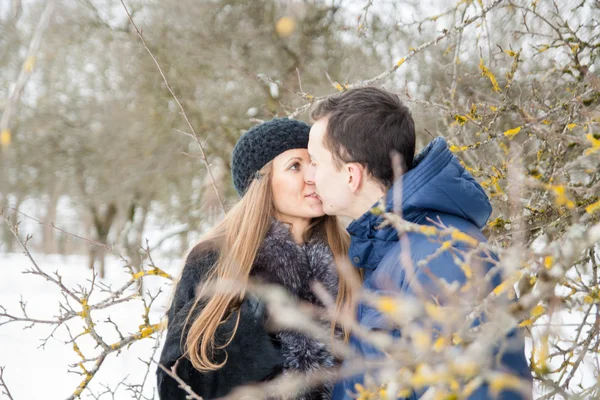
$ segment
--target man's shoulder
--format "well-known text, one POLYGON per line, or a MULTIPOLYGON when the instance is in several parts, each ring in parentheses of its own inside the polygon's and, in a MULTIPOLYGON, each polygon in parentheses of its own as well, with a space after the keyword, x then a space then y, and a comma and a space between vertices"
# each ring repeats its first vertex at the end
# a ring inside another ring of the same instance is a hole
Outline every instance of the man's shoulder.
MULTIPOLYGON (((404 280, 408 262, 413 273, 416 272, 425 264, 430 264, 426 261, 439 250, 443 242, 447 240, 444 236, 440 237, 433 235, 429 236, 418 232, 409 232, 396 243, 389 250, 382 259, 375 272, 375 277, 385 276, 398 284, 404 280)), ((419 223, 421 225, 434 227, 441 230, 445 228, 451 228, 456 229, 472 237, 478 241, 486 241, 485 237, 473 222, 459 216, 448 214, 430 212, 421 219, 419 223)), ((438 262, 442 262, 447 265, 454 265, 454 259, 446 257, 437 257, 438 262)), ((456 242, 452 246, 460 248, 467 244, 460 242, 456 242)))

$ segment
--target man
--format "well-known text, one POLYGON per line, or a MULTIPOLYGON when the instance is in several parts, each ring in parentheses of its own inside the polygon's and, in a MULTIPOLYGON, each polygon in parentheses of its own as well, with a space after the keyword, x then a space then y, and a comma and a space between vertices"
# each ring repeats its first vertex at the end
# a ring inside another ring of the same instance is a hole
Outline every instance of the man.
MULTIPOLYGON (((351 236, 349 256, 353 265, 364 270, 364 289, 380 294, 389 292, 444 302, 438 279, 465 284, 466 275, 458 250, 468 251, 468 245, 457 241, 451 244, 458 251, 443 251, 440 241, 420 232, 410 231, 400 235, 391 225, 378 229, 383 220, 379 212, 372 212, 383 199, 387 211, 398 211, 406 221, 428 227, 427 233, 441 226, 455 228, 468 237, 484 243, 485 238, 480 231, 490 216, 491 206, 485 192, 449 150, 443 138, 436 138, 415 158, 415 127, 409 111, 394 94, 375 87, 365 87, 347 91, 327 99, 317 105, 311 116, 315 122, 311 129, 308 148, 312 164, 307 180, 314 182, 326 214, 350 217, 354 221, 346 228, 351 236)), ((524 355, 523 338, 513 331, 505 337, 510 346, 502 352, 500 364, 492 367, 531 383, 531 375, 524 355)), ((396 337, 402 336, 377 309, 362 303, 358 306, 357 317, 360 324, 369 330, 386 330, 396 337)), ((338 383, 333 394, 333 400, 351 399, 357 383, 362 383, 365 377, 358 375, 338 383)), ((353 336, 350 341, 358 354, 368 359, 380 357, 382 352, 353 336)), ((492 399, 488 385, 483 383, 468 399, 492 399)), ((531 397, 511 390, 504 390, 495 398, 509 400, 531 397)), ((502 278, 497 273, 489 284, 492 288, 500 284, 502 278)), ((418 399, 426 389, 414 390, 409 398, 418 399)), ((491 268, 490 262, 483 264, 484 274, 491 268)))

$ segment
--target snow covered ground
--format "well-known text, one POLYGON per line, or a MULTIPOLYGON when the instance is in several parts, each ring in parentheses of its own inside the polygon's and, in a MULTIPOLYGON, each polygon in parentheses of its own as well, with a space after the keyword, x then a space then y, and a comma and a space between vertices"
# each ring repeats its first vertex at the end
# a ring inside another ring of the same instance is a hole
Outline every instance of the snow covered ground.
MULTIPOLYGON (((79 363, 80 359, 70 344, 65 344, 70 338, 82 332, 84 326, 80 318, 68 324, 70 335, 65 326, 58 329, 43 348, 39 346, 52 332, 54 326, 39 324, 30 329, 23 329, 29 325, 19 322, 0 326, 0 366, 5 366, 4 378, 15 400, 46 399, 65 399, 71 395, 82 380, 82 376, 71 372, 80 370, 70 365, 79 363)), ((6 307, 9 314, 21 315, 19 302, 22 298, 27 304, 28 316, 35 319, 50 319, 59 313, 59 301, 65 302, 56 286, 40 277, 22 273, 31 267, 31 261, 22 253, 0 253, 0 305, 6 307)), ((129 399, 137 397, 119 382, 143 385, 143 393, 150 399, 155 391, 154 363, 149 369, 144 362, 153 358, 157 361, 160 349, 154 355, 153 350, 158 341, 151 337, 137 342, 119 354, 111 353, 89 387, 92 391, 85 391, 81 397, 108 399, 129 399), (114 397, 106 391, 108 387, 116 393, 114 397)), ((119 338, 113 327, 105 322, 108 315, 119 327, 124 336, 136 332, 142 323, 143 305, 142 300, 135 300, 92 313, 98 330, 108 343, 116 342, 119 338)), ((87 256, 34 255, 35 262, 46 272, 58 271, 63 277, 64 284, 70 288, 76 288, 78 284, 88 288, 91 271, 87 267, 87 256)), ((163 291, 152 306, 149 316, 151 325, 160 322, 164 315, 171 291, 170 282, 160 277, 150 276, 145 278, 146 289, 154 295, 159 289, 163 291)), ((582 314, 579 310, 571 313, 562 312, 553 316, 552 325, 562 327, 551 330, 565 339, 573 337, 576 326, 581 322, 582 314)), ((585 387, 591 387, 598 379, 594 372, 600 369, 597 355, 588 355, 581 369, 572 380, 571 387, 577 387, 580 383, 585 387)), ((107 260, 107 276, 102 282, 115 288, 127 281, 130 276, 123 270, 121 261, 110 256, 107 260)), ((181 259, 154 259, 158 267, 176 276, 181 268, 181 259)), ((87 358, 99 353, 90 337, 84 336, 76 341, 87 358)), ((104 294, 97 291, 90 300, 91 305, 103 298, 104 294)), ((545 392, 541 388, 536 387, 535 399, 545 392)), ((539 326, 534 330, 541 336, 545 330, 539 326)), ((527 350, 528 358, 532 347, 528 342, 527 350)))

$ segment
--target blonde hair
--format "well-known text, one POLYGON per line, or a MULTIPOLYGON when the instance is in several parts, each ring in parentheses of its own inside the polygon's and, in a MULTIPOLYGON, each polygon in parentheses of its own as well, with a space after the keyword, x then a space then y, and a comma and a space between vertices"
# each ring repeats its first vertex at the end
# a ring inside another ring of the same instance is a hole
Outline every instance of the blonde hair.
MULTIPOLYGON (((221 368, 227 360, 227 353, 222 363, 213 360, 214 350, 226 347, 233 338, 239 323, 239 313, 231 335, 224 345, 217 347, 215 341, 215 334, 219 325, 230 317, 232 308, 242 301, 252 268, 259 249, 268 232, 275 214, 271 181, 272 173, 272 163, 268 163, 260 172, 261 177, 252 181, 242 199, 227 212, 223 219, 194 246, 190 252, 200 252, 213 249, 219 252, 218 259, 211 269, 205 282, 214 283, 223 280, 234 281, 241 290, 206 292, 207 285, 203 286, 186 318, 185 327, 189 327, 184 346, 186 355, 197 370, 205 372, 221 368), (194 311, 201 300, 205 302, 203 309, 195 318, 194 311)), ((317 230, 323 232, 334 257, 335 264, 339 275, 339 288, 336 304, 337 316, 344 312, 353 312, 357 277, 347 275, 358 274, 353 267, 349 268, 348 252, 349 236, 335 217, 325 216, 314 220, 304 237, 308 237, 317 230)), ((346 341, 349 335, 348 330, 342 325, 346 341)), ((332 329, 335 329, 335 319, 332 323, 332 329)))

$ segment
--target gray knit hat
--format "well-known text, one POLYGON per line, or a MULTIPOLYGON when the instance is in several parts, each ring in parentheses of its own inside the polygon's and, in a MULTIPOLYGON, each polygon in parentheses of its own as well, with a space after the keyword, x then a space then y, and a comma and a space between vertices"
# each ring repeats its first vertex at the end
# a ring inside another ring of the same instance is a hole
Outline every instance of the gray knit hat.
POLYGON ((284 118, 277 118, 270 121, 254 126, 242 135, 233 149, 231 170, 234 186, 240 196, 244 194, 257 172, 278 155, 288 150, 294 149, 307 148, 310 128, 308 124, 301 121, 284 118))

